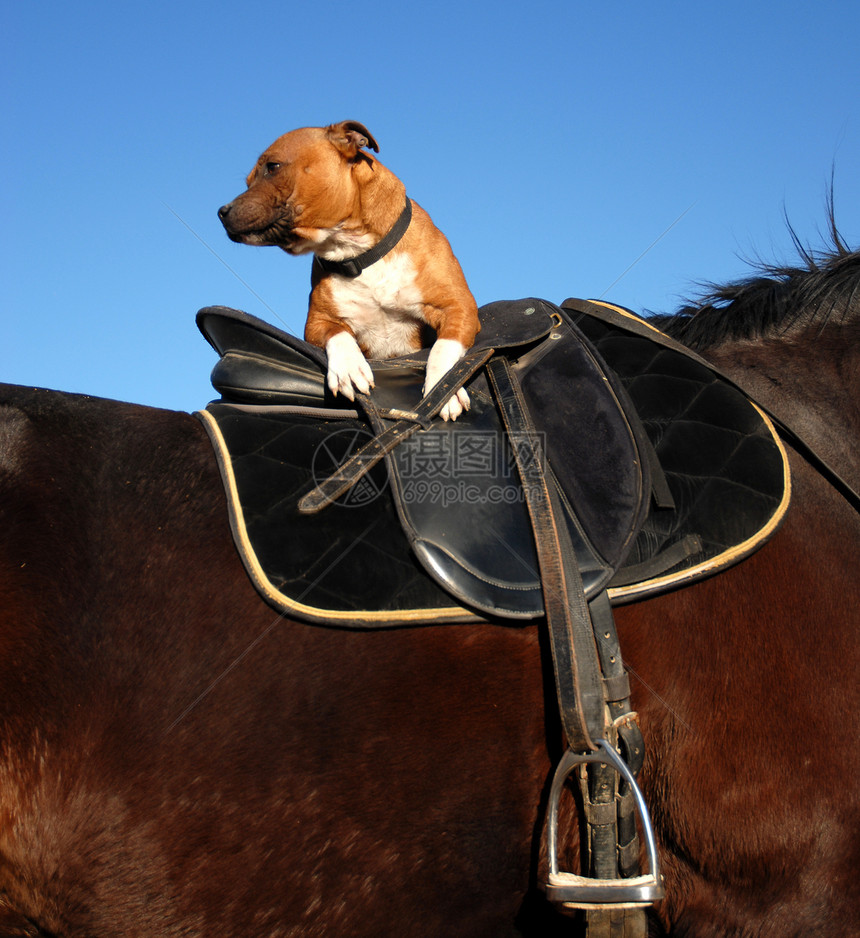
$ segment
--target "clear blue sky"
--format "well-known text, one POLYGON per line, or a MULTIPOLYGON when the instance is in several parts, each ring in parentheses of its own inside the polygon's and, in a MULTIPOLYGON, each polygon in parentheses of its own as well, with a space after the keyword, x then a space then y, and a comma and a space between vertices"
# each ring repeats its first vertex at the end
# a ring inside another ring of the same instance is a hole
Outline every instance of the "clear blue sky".
POLYGON ((259 152, 279 134, 296 127, 354 118, 366 124, 380 143, 380 155, 449 237, 479 303, 533 294, 557 302, 569 295, 606 298, 637 310, 669 311, 702 280, 730 280, 746 273, 742 255, 781 259, 792 254, 782 215, 785 211, 803 239, 817 244, 832 166, 839 223, 850 244, 860 247, 860 56, 860 3, 840 2, 606 3, 480 0, 433 2, 222 3, 155 0, 145 4, 48 2, 7 4, 0 43, 3 107, 2 331, 0 380, 82 392, 184 410, 202 407, 213 395, 208 377, 215 357, 194 326, 195 310, 210 303, 236 306, 301 334, 306 310, 310 259, 229 243, 215 214, 218 206, 236 195, 259 152))

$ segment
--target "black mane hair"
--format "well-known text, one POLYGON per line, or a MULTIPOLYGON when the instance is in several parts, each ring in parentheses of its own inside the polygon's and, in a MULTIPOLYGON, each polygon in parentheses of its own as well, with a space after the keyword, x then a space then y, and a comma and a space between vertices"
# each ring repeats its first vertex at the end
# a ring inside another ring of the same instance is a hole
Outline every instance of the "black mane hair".
POLYGON ((655 322, 662 330, 694 350, 703 351, 732 339, 753 339, 775 334, 784 335, 813 324, 823 326, 829 321, 845 321, 853 309, 860 313, 860 305, 855 302, 860 294, 860 251, 850 251, 837 228, 831 195, 828 204, 828 245, 824 250, 815 251, 803 245, 789 222, 788 227, 801 262, 795 266, 756 263, 754 276, 724 286, 706 285, 707 292, 671 316, 659 317, 655 322))

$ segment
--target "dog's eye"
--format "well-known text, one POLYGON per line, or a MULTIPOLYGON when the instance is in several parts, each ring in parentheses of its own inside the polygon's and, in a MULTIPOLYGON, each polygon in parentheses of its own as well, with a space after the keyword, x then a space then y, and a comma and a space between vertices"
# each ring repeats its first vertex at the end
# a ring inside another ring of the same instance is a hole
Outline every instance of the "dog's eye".
POLYGON ((279 171, 281 164, 277 162, 270 161, 265 164, 265 175, 273 175, 279 171))

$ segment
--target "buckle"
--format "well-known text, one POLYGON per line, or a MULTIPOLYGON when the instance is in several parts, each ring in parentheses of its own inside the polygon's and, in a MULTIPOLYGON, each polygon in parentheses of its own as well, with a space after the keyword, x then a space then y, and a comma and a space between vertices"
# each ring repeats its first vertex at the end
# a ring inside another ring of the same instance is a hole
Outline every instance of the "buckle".
POLYGON ((547 835, 549 874, 547 885, 547 895, 550 900, 572 908, 593 909, 646 907, 663 898, 665 894, 659 870, 655 837, 646 804, 631 771, 613 746, 605 738, 597 741, 602 750, 578 755, 568 750, 562 758, 555 772, 549 797, 547 835), (589 763, 603 763, 615 769, 630 786, 640 818, 647 848, 649 873, 637 877, 600 880, 559 870, 557 853, 559 800, 565 781, 576 767, 589 763))
POLYGON ((328 260, 315 254, 314 261, 324 272, 331 274, 338 274, 350 278, 354 278, 360 275, 364 267, 357 262, 357 258, 351 258, 341 261, 336 261, 328 260))
POLYGON ((348 259, 337 263, 339 268, 337 272, 347 277, 352 278, 358 277, 361 273, 363 269, 361 265, 357 263, 355 259, 348 259))

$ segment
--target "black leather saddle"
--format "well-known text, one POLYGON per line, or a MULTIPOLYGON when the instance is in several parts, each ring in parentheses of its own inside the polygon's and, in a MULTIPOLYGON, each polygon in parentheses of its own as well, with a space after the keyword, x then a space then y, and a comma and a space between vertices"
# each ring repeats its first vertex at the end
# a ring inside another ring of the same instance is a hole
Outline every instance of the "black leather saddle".
POLYGON ((481 309, 482 330, 452 382, 465 381, 473 406, 454 423, 434 418, 420 397, 427 354, 372 363, 377 386, 352 404, 327 392, 323 351, 241 311, 209 306, 198 313, 198 326, 220 356, 211 380, 222 396, 200 415, 213 441, 228 494, 234 538, 248 572, 265 598, 279 609, 315 621, 361 627, 466 621, 476 618, 534 619, 544 613, 544 597, 530 514, 521 483, 522 458, 539 460, 579 569, 587 600, 607 589, 613 602, 626 601, 710 574, 754 550, 777 526, 789 502, 784 452, 767 419, 743 395, 638 317, 617 307, 569 299, 561 308, 537 298, 489 304, 481 309), (529 435, 508 426, 498 403, 501 380, 529 416, 529 435))

